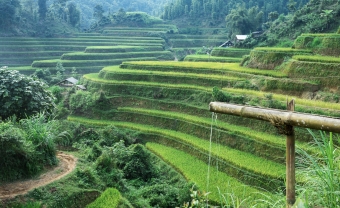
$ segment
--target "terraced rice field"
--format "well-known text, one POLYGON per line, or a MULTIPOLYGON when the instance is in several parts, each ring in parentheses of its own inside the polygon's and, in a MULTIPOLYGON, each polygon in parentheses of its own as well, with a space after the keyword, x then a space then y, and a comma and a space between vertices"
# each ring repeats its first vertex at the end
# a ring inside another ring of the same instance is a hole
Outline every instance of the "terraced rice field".
MULTIPOLYGON (((0 65, 4 66, 8 66, 16 70, 19 70, 26 74, 31 74, 38 68, 48 68, 53 71, 58 61, 61 62, 68 73, 74 66, 78 72, 82 74, 92 72, 97 72, 102 68, 109 65, 118 65, 124 61, 133 60, 173 60, 174 58, 171 52, 163 50, 165 42, 162 38, 155 36, 151 37, 143 36, 137 34, 132 36, 107 34, 103 33, 81 33, 74 37, 62 38, 10 38, 1 38, 0 43, 0 65)), ((127 30, 132 33, 140 31, 140 29, 132 28, 112 28, 112 30, 123 31, 127 30)), ((143 31, 157 32, 161 30, 166 30, 165 24, 162 28, 144 28, 143 31)))
POLYGON ((174 36, 173 40, 179 43, 175 45, 182 49, 191 46, 199 48, 210 43, 214 46, 218 45, 223 38, 222 36, 214 36, 186 35, 184 40, 181 35, 166 34, 171 30, 174 31, 178 30, 175 25, 157 24, 152 27, 146 28, 122 27, 108 27, 104 29, 102 33, 79 33, 71 37, 63 38, 35 38, 21 37, 19 38, 5 37, 0 40, 0 65, 12 67, 13 69, 22 71, 26 74, 31 74, 38 68, 48 68, 53 71, 57 62, 61 62, 69 73, 74 66, 80 74, 92 72, 98 72, 101 68, 111 65, 118 65, 124 61, 141 60, 175 60, 172 52, 163 50, 170 42, 166 43, 164 39, 159 36, 168 35, 168 41, 174 36), (80 60, 84 63, 79 63, 80 60), (180 39, 175 37, 182 37, 180 39))
MULTIPOLYGON (((88 74, 84 76, 85 84, 89 89, 93 88, 103 90, 110 100, 114 110, 106 111, 101 114, 89 115, 89 118, 73 116, 68 119, 90 125, 113 125, 142 132, 142 139, 150 150, 172 165, 188 179, 197 182, 203 190, 207 185, 206 170, 209 164, 214 168, 219 167, 211 172, 220 176, 224 181, 229 181, 228 185, 217 179, 211 179, 208 184, 216 190, 209 199, 219 204, 219 195, 216 187, 223 188, 227 187, 240 199, 250 198, 255 201, 261 197, 254 193, 260 193, 268 196, 282 198, 285 176, 285 141, 283 136, 279 135, 274 127, 267 123, 260 121, 247 121, 243 118, 223 115, 212 115, 207 110, 208 103, 213 100, 212 90, 215 85, 231 94, 231 102, 249 102, 253 100, 266 100, 270 92, 271 98, 283 103, 287 98, 287 94, 278 94, 274 88, 264 92, 249 89, 239 88, 240 84, 252 78, 268 81, 274 79, 278 84, 282 79, 289 85, 306 84, 303 80, 290 79, 284 72, 263 70, 242 67, 233 63, 150 61, 124 62, 119 66, 104 67, 98 74, 88 74), (197 170, 193 166, 185 165, 189 161, 198 161, 191 164, 200 164, 201 171, 197 170), (242 187, 248 192, 241 191, 238 187, 242 187)), ((318 103, 295 96, 298 105, 296 111, 318 107, 325 114, 326 108, 333 113, 338 111, 337 104, 318 103)), ((298 147, 312 153, 317 151, 306 142, 311 138, 305 130, 297 128, 296 133, 300 139, 296 142, 298 147)), ((305 178, 299 177, 296 182, 303 183, 305 178)))

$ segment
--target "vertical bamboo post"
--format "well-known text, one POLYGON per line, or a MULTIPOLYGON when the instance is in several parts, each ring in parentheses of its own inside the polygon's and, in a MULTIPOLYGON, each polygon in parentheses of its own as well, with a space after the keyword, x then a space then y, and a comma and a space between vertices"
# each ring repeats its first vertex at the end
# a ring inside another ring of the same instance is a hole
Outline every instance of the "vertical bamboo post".
MULTIPOLYGON (((286 206, 287 208, 291 208, 294 204, 296 199, 295 198, 295 142, 294 127, 291 125, 287 125, 285 126, 286 130, 286 136, 287 134, 286 144, 286 206)), ((287 110, 292 111, 296 110, 295 109, 295 100, 291 100, 288 104, 288 100, 287 99, 287 110)))

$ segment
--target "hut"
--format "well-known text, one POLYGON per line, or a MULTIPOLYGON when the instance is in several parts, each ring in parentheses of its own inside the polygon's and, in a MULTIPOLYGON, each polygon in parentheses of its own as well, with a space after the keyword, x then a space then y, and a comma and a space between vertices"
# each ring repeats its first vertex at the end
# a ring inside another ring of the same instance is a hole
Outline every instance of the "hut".
POLYGON ((86 90, 86 87, 82 85, 77 85, 78 80, 72 77, 65 79, 58 83, 56 84, 62 87, 71 87, 75 86, 77 88, 75 89, 82 90, 86 90))

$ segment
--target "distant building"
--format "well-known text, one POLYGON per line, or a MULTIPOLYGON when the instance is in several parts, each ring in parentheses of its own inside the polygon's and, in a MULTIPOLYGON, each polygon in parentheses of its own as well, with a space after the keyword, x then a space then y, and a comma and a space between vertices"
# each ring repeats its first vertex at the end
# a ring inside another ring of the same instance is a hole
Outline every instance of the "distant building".
POLYGON ((71 87, 75 86, 78 90, 86 90, 86 87, 82 85, 76 85, 78 81, 78 80, 72 77, 65 79, 62 81, 56 84, 62 87, 71 87))
POLYGON ((221 45, 218 47, 232 47, 235 45, 232 43, 233 42, 229 40, 225 42, 221 45))
POLYGON ((236 35, 236 40, 237 42, 242 41, 243 41, 250 36, 248 35, 236 35))

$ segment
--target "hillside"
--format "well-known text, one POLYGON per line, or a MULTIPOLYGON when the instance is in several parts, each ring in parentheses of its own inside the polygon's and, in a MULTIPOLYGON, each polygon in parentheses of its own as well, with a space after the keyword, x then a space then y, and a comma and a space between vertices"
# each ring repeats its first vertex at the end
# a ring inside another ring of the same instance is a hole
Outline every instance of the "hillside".
MULTIPOLYGON (((283 110, 287 109, 287 100, 295 99, 295 112, 317 115, 321 117, 340 117, 340 80, 338 75, 340 67, 340 31, 335 31, 336 23, 329 22, 338 16, 337 2, 312 0, 304 6, 305 1, 283 1, 257 2, 247 1, 238 5, 233 1, 215 1, 177 0, 167 5, 169 17, 166 21, 143 12, 129 12, 122 9, 110 14, 102 13, 94 24, 85 32, 76 32, 79 22, 73 26, 70 19, 58 15, 51 19, 35 20, 46 26, 36 33, 33 27, 28 31, 37 37, 18 36, 9 33, 0 39, 0 66, 6 65, 0 69, 10 75, 15 69, 37 81, 41 79, 50 85, 46 92, 51 93, 50 101, 52 110, 29 118, 12 117, 0 122, 0 137, 1 149, 0 166, 6 171, 1 171, 0 185, 15 185, 15 180, 33 179, 57 166, 56 151, 61 150, 77 158, 76 168, 63 178, 15 197, 7 196, 0 200, 0 207, 99 207, 179 207, 188 208, 198 204, 202 207, 216 206, 227 207, 286 207, 286 143, 284 122, 273 117, 271 122, 209 112, 209 103, 216 101, 234 104, 283 110), (233 47, 218 47, 235 34, 247 34, 260 25, 268 29, 260 38, 249 38, 233 47), (70 77, 77 78, 84 89, 63 82, 70 77), (216 8, 231 12, 209 17, 205 16, 216 8), (322 33, 300 33, 305 30, 319 28, 322 33), (279 7, 281 2, 281 15, 270 9, 279 7), (267 47, 277 44, 281 47, 267 47), (320 10, 311 11, 308 7, 320 10), (260 44, 266 47, 253 47, 260 44), (290 5, 288 10, 283 5, 290 5)), ((309 130, 297 125, 294 129, 296 152, 296 200, 301 206, 318 207, 336 207, 340 199, 339 134, 309 130)), ((12 76, 2 76, 0 80, 0 103, 8 97, 7 88, 12 87, 15 92, 20 91, 19 84, 12 80, 14 84, 7 84, 12 76)), ((56 1, 61 8, 72 8, 73 2, 56 1)), ((23 97, 15 96, 4 104, 19 103, 23 97)), ((137 6, 124 1, 114 1, 115 5, 137 6)), ((15 31, 15 22, 11 21, 0 23, 7 24, 15 31)), ((22 93, 32 92, 26 86, 22 93)), ((69 15, 71 10, 62 10, 69 15)))
POLYGON ((250 38, 242 44, 239 45, 242 47, 251 48, 255 46, 269 46, 278 45, 284 47, 288 47, 292 46, 295 39, 302 33, 321 33, 336 32, 340 24, 339 18, 340 16, 340 6, 339 2, 335 0, 327 1, 323 1, 311 0, 305 5, 301 7, 301 8, 286 15, 279 15, 265 23, 264 26, 265 33, 263 34, 261 38, 250 38))

